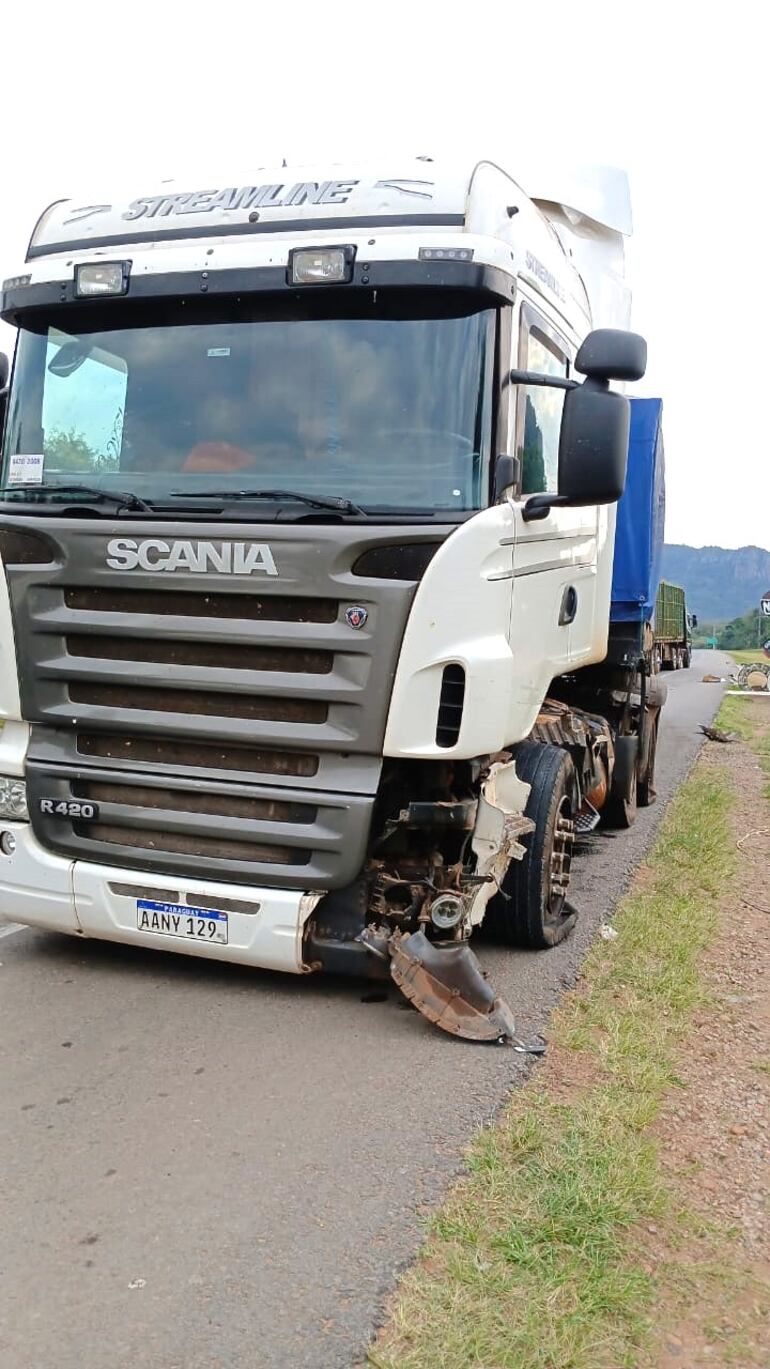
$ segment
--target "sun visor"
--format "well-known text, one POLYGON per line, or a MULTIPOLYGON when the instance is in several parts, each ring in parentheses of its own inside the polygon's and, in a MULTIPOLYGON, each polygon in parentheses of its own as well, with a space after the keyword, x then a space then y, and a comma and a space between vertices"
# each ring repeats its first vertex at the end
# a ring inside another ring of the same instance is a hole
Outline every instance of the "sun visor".
POLYGON ((144 194, 140 184, 135 194, 112 200, 69 199, 52 204, 40 218, 29 245, 28 260, 55 253, 114 247, 118 245, 269 232, 334 229, 335 225, 422 227, 430 225, 463 228, 467 179, 458 173, 437 173, 436 167, 411 163, 403 168, 405 174, 382 177, 338 166, 328 167, 323 175, 315 168, 306 180, 302 168, 261 170, 245 183, 223 185, 168 182, 144 194))

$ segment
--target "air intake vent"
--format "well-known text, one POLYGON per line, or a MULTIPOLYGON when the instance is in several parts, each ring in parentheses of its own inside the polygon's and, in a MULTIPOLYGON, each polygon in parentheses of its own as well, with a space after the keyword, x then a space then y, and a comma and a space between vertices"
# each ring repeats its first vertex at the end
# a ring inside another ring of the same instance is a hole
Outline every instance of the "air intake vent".
POLYGON ((442 544, 438 542, 423 542, 403 545, 381 546, 369 549, 360 556, 352 567, 352 572, 355 576, 383 579, 408 580, 420 581, 429 563, 442 544))
POLYGON ((465 670, 460 664, 449 664, 444 668, 436 732, 436 744, 443 747, 452 747, 457 743, 461 725, 465 691, 465 670))
POLYGON ((6 566, 35 564, 42 565, 55 563, 57 557, 56 548, 42 535, 27 529, 19 530, 0 527, 0 555, 6 566))

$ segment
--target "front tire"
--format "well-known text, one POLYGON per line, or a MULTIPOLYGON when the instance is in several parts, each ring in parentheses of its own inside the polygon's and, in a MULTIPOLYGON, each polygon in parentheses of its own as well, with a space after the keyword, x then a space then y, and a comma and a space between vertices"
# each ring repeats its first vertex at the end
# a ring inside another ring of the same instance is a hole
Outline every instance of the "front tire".
POLYGON ((503 881, 502 890, 490 903, 487 914, 488 925, 499 940, 508 945, 537 949, 550 948, 564 939, 575 923, 576 915, 566 901, 574 837, 573 808, 574 775, 571 757, 559 746, 526 743, 518 748, 515 758, 517 776, 531 786, 525 813, 536 825, 522 840, 527 852, 521 860, 512 859, 503 881))

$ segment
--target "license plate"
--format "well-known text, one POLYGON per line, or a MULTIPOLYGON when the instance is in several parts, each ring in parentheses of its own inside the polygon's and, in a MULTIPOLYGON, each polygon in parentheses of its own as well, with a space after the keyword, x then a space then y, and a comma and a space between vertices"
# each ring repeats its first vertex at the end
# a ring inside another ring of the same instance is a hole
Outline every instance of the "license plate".
POLYGON ((228 914, 219 911, 145 900, 136 900, 137 930, 168 936, 173 936, 205 943, 228 944, 228 914))

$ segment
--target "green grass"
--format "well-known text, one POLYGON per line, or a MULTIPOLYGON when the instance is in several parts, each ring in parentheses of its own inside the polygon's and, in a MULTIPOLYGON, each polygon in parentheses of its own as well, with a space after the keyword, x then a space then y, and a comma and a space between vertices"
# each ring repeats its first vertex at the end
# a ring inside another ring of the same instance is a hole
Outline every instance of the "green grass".
POLYGON ((666 1092, 677 1087, 676 1050, 696 1006, 705 998, 698 958, 715 933, 718 899, 731 880, 736 849, 729 837, 730 784, 722 772, 700 767, 686 783, 665 818, 645 876, 624 901, 616 919, 618 940, 597 943, 585 962, 583 985, 557 1012, 550 1039, 556 1062, 566 1062, 568 1087, 554 1081, 548 1062, 512 1100, 501 1121, 475 1141, 467 1160, 469 1172, 434 1219, 421 1258, 403 1280, 386 1326, 369 1355, 370 1363, 384 1369, 614 1369, 637 1364, 651 1333, 650 1312, 673 1281, 695 1278, 687 1269, 657 1268, 646 1263, 638 1234, 648 1223, 678 1223, 650 1129, 666 1092))
MULTIPOLYGON (((761 700, 752 703, 752 695, 736 695, 723 697, 716 724, 725 730, 734 732, 755 751, 765 772, 770 776, 770 728, 766 725, 770 719, 769 705, 761 700)), ((765 789, 765 797, 770 798, 770 781, 765 789)))
MULTIPOLYGON (((756 662, 768 662, 761 647, 757 647, 749 650, 733 650, 728 653, 733 660, 739 665, 748 664, 752 664, 756 662)), ((770 636, 770 627, 769 625, 768 636, 770 636)))
POLYGON ((757 728, 755 720, 752 715, 750 694, 743 696, 736 694, 723 698, 715 723, 719 727, 727 731, 737 734, 741 740, 751 743, 757 741, 757 728))

